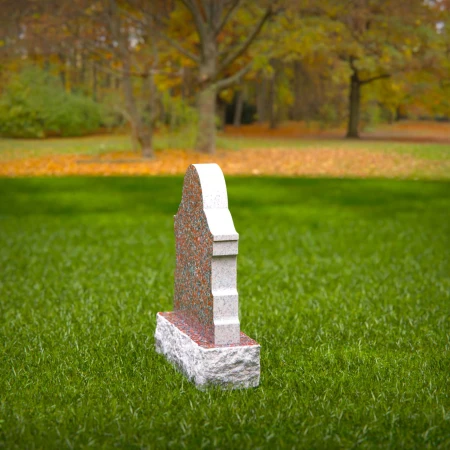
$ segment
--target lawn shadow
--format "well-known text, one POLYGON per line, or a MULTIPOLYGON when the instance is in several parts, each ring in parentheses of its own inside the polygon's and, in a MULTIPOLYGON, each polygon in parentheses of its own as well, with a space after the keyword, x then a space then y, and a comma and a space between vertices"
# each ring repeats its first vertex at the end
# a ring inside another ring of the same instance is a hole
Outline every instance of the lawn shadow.
MULTIPOLYGON (((371 216, 389 215, 397 213, 443 207, 450 196, 450 183, 445 181, 375 180, 286 178, 266 177, 227 177, 228 192, 230 208, 234 214, 273 214, 298 208, 320 209, 327 205, 333 209, 371 216)), ((11 216, 45 215, 56 216, 74 216, 90 214, 110 214, 175 215, 181 198, 183 177, 159 177, 81 177, 0 179, 0 214, 11 216)))

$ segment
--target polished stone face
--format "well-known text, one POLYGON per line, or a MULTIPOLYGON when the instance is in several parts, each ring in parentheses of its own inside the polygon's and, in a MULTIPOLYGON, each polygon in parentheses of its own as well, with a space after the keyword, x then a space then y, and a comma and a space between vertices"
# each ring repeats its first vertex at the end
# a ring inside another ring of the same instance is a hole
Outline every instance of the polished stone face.
POLYGON ((240 344, 240 330, 238 314, 237 269, 238 238, 228 206, 226 186, 223 174, 219 166, 215 164, 190 165, 185 175, 182 199, 175 220, 176 257, 174 309, 192 327, 196 328, 205 338, 216 345, 240 344))

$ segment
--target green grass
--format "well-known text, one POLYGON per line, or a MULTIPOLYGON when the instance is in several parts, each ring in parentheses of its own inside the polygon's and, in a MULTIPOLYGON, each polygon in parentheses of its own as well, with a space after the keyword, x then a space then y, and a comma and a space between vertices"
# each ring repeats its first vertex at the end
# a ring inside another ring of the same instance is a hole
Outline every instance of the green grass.
POLYGON ((223 449, 244 448, 450 448, 450 184, 446 182, 319 180, 268 178, 228 178, 230 206, 240 238, 238 281, 242 330, 262 343, 262 375, 260 388, 241 391, 197 390, 154 351, 155 312, 172 308, 174 258, 173 217, 180 199, 182 178, 94 178, 0 179, 0 448, 219 448, 223 449))
POLYGON ((30 157, 34 157, 53 154, 82 154, 95 155, 117 151, 130 151, 132 148, 130 136, 124 135, 112 135, 104 135, 70 138, 31 139, 16 139, 0 138, 0 160, 3 159, 30 157))
MULTIPOLYGON (((362 140, 330 139, 293 139, 233 137, 219 134, 217 141, 217 148, 227 150, 242 150, 248 148, 284 148, 304 150, 327 148, 353 150, 359 150, 364 149, 370 151, 413 155, 419 158, 450 161, 450 145, 435 143, 417 143, 362 140)), ((32 139, 0 139, 0 161, 13 158, 32 157, 53 154, 84 154, 95 155, 117 151, 131 151, 132 147, 130 138, 126 135, 101 135, 79 138, 56 138, 40 140, 32 139)), ((166 134, 156 136, 154 144, 156 151, 172 148, 181 149, 194 149, 195 138, 193 133, 189 130, 183 133, 170 135, 166 134)))
POLYGON ((226 149, 234 149, 239 150, 247 148, 285 148, 302 150, 307 149, 321 149, 325 148, 332 149, 355 150, 366 150, 374 152, 382 152, 390 154, 404 154, 414 156, 418 158, 450 161, 450 145, 435 143, 420 143, 385 141, 380 141, 364 139, 358 140, 336 139, 281 139, 275 138, 271 139, 235 137, 227 137, 225 138, 219 138, 219 144, 223 142, 222 146, 226 149))

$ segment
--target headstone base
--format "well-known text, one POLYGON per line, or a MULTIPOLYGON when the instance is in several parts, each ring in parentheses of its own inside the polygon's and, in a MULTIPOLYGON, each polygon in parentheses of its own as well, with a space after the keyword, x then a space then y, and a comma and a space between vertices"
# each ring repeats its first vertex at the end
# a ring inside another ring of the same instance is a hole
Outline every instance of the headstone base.
POLYGON ((155 340, 156 351, 163 355, 201 389, 210 385, 215 385, 227 389, 233 389, 255 387, 259 385, 260 373, 260 345, 241 332, 241 344, 217 346, 211 343, 199 341, 195 333, 174 313, 158 313, 155 340))

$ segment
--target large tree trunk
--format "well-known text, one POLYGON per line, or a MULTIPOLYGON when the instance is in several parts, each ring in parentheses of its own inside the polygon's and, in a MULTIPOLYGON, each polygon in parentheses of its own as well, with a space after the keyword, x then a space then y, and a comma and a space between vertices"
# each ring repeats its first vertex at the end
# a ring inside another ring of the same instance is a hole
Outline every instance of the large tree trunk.
POLYGON ((70 68, 71 66, 70 75, 70 92, 74 92, 76 89, 78 85, 78 75, 79 77, 77 61, 78 53, 76 49, 74 49, 71 56, 70 61, 70 68))
POLYGON ((269 125, 270 129, 275 129, 279 122, 280 114, 277 95, 277 87, 279 82, 280 72, 280 61, 276 59, 272 59, 271 64, 273 69, 273 73, 271 78, 269 81, 269 88, 268 105, 269 107, 268 111, 268 115, 269 125))
POLYGON ((262 123, 268 121, 269 97, 269 89, 270 79, 264 78, 257 84, 256 102, 257 112, 257 119, 258 123, 262 123))
POLYGON ((59 66, 59 75, 61 82, 62 85, 65 91, 66 88, 66 62, 63 54, 59 53, 58 52, 59 66))
POLYGON ((226 121, 227 103, 218 96, 217 95, 217 99, 216 106, 219 119, 219 129, 224 132, 226 125, 226 121))
POLYGON ((292 118, 294 121, 298 121, 307 119, 310 113, 309 108, 310 105, 309 98, 311 94, 311 87, 301 61, 294 61, 293 66, 294 77, 292 89, 293 91, 294 99, 292 107, 292 118))
POLYGON ((196 150, 202 153, 215 154, 216 127, 216 90, 214 85, 209 85, 200 91, 198 98, 198 109, 199 117, 197 141, 196 146, 196 150))
POLYGON ((97 92, 98 88, 98 78, 97 67, 97 63, 94 61, 92 65, 92 97, 94 101, 97 101, 98 100, 98 96, 97 92))
POLYGON ((118 44, 118 53, 122 62, 122 66, 123 74, 120 81, 122 85, 125 99, 127 112, 133 133, 133 140, 138 142, 141 148, 143 158, 153 158, 154 156, 152 145, 152 130, 144 125, 134 97, 131 72, 131 59, 128 41, 128 37, 123 34, 121 28, 121 21, 116 0, 109 0, 109 25, 111 30, 111 34, 118 44))
POLYGON ((234 62, 242 57, 259 34, 266 21, 275 13, 271 1, 267 6, 266 10, 256 23, 244 38, 239 37, 226 44, 226 48, 219 51, 219 44, 222 40, 221 33, 227 23, 241 5, 240 1, 207 0, 197 1, 183 0, 182 3, 192 16, 198 39, 199 52, 192 52, 166 34, 162 34, 163 38, 185 56, 194 62, 199 70, 199 88, 200 92, 198 98, 199 125, 196 148, 198 151, 211 154, 215 152, 216 119, 215 115, 216 109, 216 92, 229 87, 240 80, 251 68, 250 62, 230 76, 225 75, 234 62))
POLYGON ((395 121, 399 121, 402 120, 407 119, 406 109, 405 109, 404 105, 398 105, 395 112, 395 121))
POLYGON ((276 96, 276 74, 274 73, 270 81, 269 94, 269 108, 268 113, 269 125, 270 129, 275 129, 277 125, 277 119, 276 96))
POLYGON ((78 79, 78 83, 82 85, 83 88, 86 80, 86 69, 87 63, 85 53, 82 49, 81 51, 78 56, 79 56, 79 66, 78 73, 79 71, 78 79))
POLYGON ((152 130, 149 128, 144 128, 140 127, 142 128, 137 128, 137 138, 140 145, 143 158, 148 159, 154 159, 153 145, 153 141, 152 130))
POLYGON ((152 134, 149 126, 148 129, 142 122, 135 100, 133 92, 131 75, 130 74, 130 65, 128 57, 125 56, 123 63, 123 70, 122 85, 124 90, 124 94, 130 121, 133 129, 133 133, 141 148, 143 158, 153 158, 154 156, 152 144, 152 134))
POLYGON ((216 104, 217 90, 214 79, 216 74, 217 56, 217 48, 214 36, 209 36, 205 45, 200 68, 200 77, 201 89, 198 96, 198 111, 199 117, 196 150, 202 153, 215 154, 216 136, 216 104))
POLYGON ((236 127, 240 127, 242 118, 244 99, 243 91, 239 90, 236 94, 235 108, 235 112, 233 120, 233 125, 236 127))
POLYGON ((359 133, 358 129, 360 116, 361 86, 361 82, 358 76, 357 72, 354 72, 350 79, 349 111, 348 128, 346 138, 359 138, 359 133))

